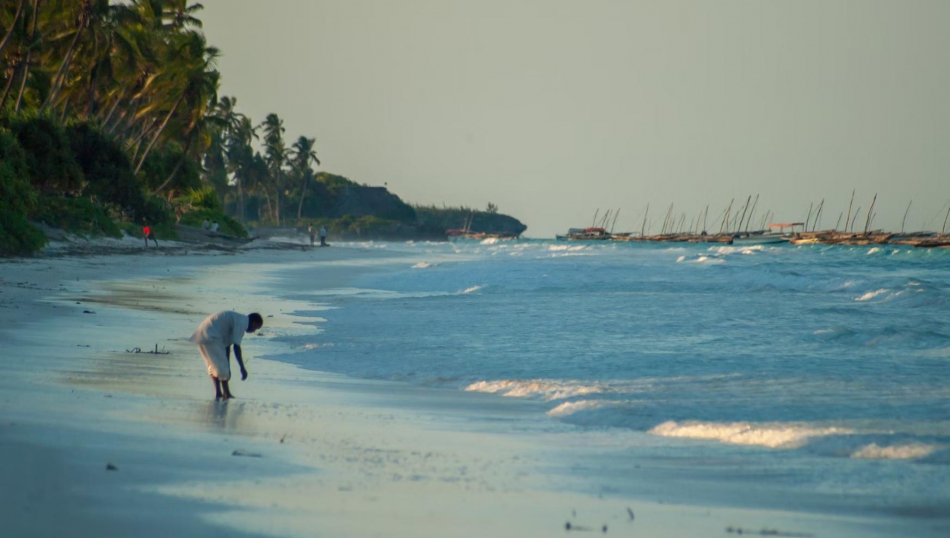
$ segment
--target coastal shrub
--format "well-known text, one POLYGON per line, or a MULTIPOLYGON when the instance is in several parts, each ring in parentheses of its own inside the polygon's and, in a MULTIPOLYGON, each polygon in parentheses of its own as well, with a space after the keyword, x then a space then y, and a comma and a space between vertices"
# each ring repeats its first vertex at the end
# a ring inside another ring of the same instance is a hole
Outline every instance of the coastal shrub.
POLYGON ((84 176, 85 184, 82 194, 87 197, 94 197, 100 201, 113 204, 123 211, 132 215, 138 214, 146 203, 141 187, 133 174, 131 162, 122 147, 116 142, 88 123, 83 122, 69 127, 67 133, 72 153, 84 176))
POLYGON ((201 209, 206 209, 218 212, 223 212, 223 208, 221 203, 214 188, 210 186, 207 186, 202 188, 193 190, 188 194, 187 199, 194 208, 201 209))
POLYGON ((16 137, 24 153, 27 175, 32 185, 42 192, 51 192, 55 191, 73 194, 78 194, 82 188, 83 174, 73 154, 64 128, 46 116, 21 115, 9 119, 9 128, 16 137))
POLYGON ((12 133, 4 129, 0 129, 0 255, 19 255, 28 254, 41 248, 48 242, 45 234, 29 222, 28 216, 36 207, 37 195, 26 179, 26 161, 24 153, 12 133))
POLYGON ((149 153, 141 170, 140 174, 146 194, 152 193, 161 188, 160 194, 168 199, 176 198, 192 190, 202 188, 200 165, 193 159, 184 155, 182 148, 176 144, 170 144, 162 149, 156 149, 149 153))
POLYGON ((219 226, 219 232, 236 237, 244 238, 248 237, 247 230, 239 222, 220 211, 203 208, 199 208, 188 212, 182 215, 180 223, 184 225, 200 228, 206 219, 210 222, 218 222, 219 226))
POLYGON ((103 208, 87 197, 69 197, 61 195, 46 195, 41 198, 34 219, 50 226, 62 229, 72 233, 84 236, 98 236, 102 235, 121 239, 122 234, 118 225, 103 208))

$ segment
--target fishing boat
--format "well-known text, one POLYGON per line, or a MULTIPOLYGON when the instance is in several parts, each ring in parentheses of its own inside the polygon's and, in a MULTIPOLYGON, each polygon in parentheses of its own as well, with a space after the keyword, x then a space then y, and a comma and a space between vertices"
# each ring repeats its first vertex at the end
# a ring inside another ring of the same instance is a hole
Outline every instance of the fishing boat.
POLYGON ((561 241, 601 241, 611 239, 611 235, 605 228, 596 227, 581 228, 569 228, 567 235, 556 235, 556 240, 561 241))
POLYGON ((761 245, 772 244, 776 244, 788 242, 791 237, 787 234, 777 233, 768 233, 762 232, 756 232, 740 234, 736 234, 733 238, 732 245, 743 246, 761 245))

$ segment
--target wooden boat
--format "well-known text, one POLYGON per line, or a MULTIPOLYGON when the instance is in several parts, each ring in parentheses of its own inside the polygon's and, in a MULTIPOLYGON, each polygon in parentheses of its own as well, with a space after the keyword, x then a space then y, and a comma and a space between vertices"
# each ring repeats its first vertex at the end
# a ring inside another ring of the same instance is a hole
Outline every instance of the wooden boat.
POLYGON ((772 244, 778 244, 788 242, 791 236, 783 233, 771 233, 757 232, 759 233, 737 234, 733 239, 732 244, 739 246, 746 246, 772 244))
POLYGON ((567 236, 556 236, 556 239, 571 241, 603 241, 611 238, 611 234, 606 231, 606 229, 599 227, 590 227, 582 229, 569 229, 567 236), (560 239, 562 237, 565 239, 560 239))

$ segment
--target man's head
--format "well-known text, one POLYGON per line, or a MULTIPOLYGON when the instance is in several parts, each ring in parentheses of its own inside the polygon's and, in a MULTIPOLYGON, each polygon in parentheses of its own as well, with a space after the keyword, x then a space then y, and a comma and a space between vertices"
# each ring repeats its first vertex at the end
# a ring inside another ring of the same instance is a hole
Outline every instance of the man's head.
POLYGON ((262 316, 258 313, 252 313, 248 315, 249 322, 247 329, 247 333, 253 333, 263 327, 263 320, 262 316))

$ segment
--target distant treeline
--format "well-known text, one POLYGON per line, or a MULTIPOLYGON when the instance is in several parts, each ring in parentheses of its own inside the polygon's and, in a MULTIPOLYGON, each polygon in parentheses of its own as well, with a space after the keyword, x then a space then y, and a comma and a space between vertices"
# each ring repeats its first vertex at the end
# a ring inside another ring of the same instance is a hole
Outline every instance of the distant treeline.
POLYGON ((463 229, 470 223, 469 231, 474 232, 499 233, 521 235, 528 227, 517 219, 497 212, 497 206, 490 203, 487 210, 478 210, 463 206, 455 207, 428 205, 415 205, 414 207, 419 225, 444 229, 463 229))
MULTIPOLYGON (((259 125, 238 110, 236 98, 219 95, 218 49, 207 44, 197 16, 203 6, 183 0, 130 0, 119 4, 104 0, 6 0, 0 3, 0 228, 0 254, 24 254, 43 247, 47 238, 31 223, 40 221, 78 233, 118 235, 124 230, 134 234, 146 221, 163 237, 174 237, 174 223, 199 224, 205 219, 217 220, 224 232, 244 237, 245 226, 300 225, 308 219, 342 220, 338 226, 400 230, 398 236, 415 231, 426 235, 461 225, 461 218, 425 211, 421 214, 382 187, 364 187, 342 177, 314 171, 319 162, 313 137, 300 136, 289 143, 281 117, 270 113, 259 125)), ((478 212, 472 229, 487 225, 478 212)))

